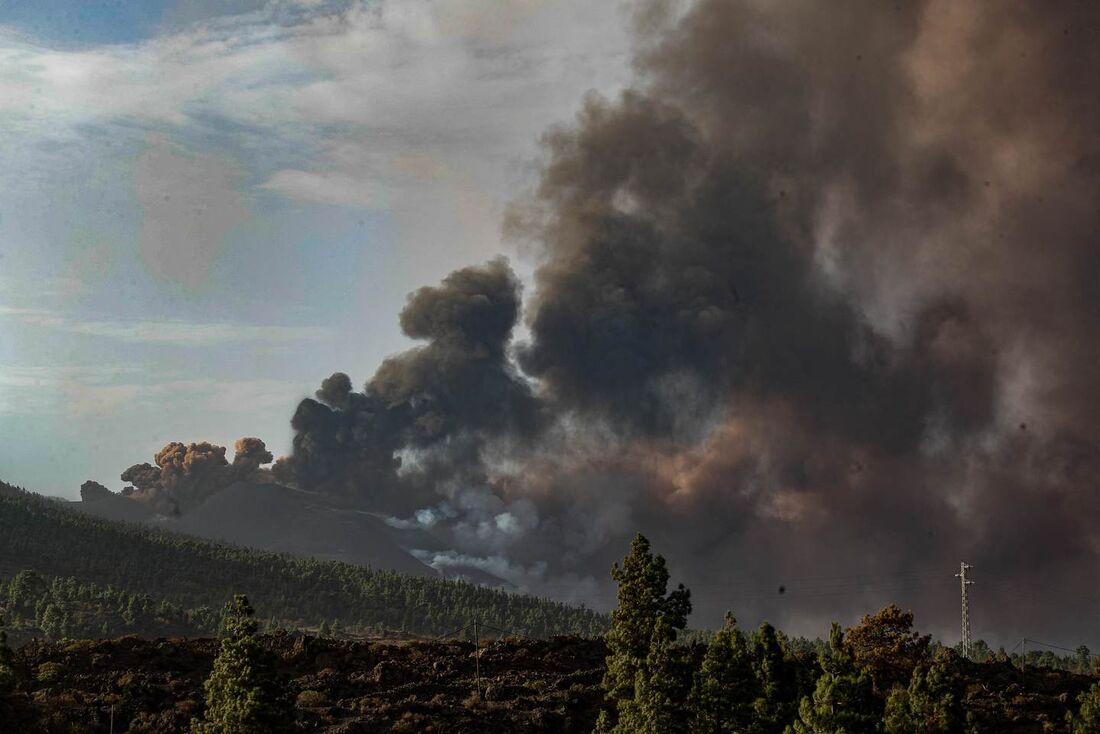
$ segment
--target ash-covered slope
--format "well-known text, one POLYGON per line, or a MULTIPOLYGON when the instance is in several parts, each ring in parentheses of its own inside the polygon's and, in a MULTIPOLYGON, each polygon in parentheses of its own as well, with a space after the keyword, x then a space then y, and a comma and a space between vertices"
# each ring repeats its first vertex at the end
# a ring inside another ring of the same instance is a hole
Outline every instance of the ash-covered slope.
POLYGON ((374 516, 337 507, 314 494, 275 484, 256 484, 238 482, 205 500, 201 505, 182 515, 165 521, 165 527, 192 535, 261 549, 326 560, 335 560, 413 575, 440 575, 436 571, 415 558, 402 548, 390 527, 374 516))
POLYGON ((154 509, 145 504, 117 494, 113 494, 99 498, 72 503, 72 507, 84 513, 101 519, 118 522, 141 523, 153 522, 159 517, 154 509))
POLYGON ((71 504, 77 511, 107 520, 151 525, 195 536, 264 550, 287 553, 298 557, 340 561, 413 575, 458 578, 478 584, 514 589, 512 584, 481 569, 450 562, 443 570, 436 570, 409 551, 420 551, 427 555, 446 549, 442 542, 423 529, 391 527, 373 513, 341 504, 337 498, 273 483, 239 481, 207 497, 198 505, 178 515, 163 516, 149 503, 118 494, 108 493, 71 504))

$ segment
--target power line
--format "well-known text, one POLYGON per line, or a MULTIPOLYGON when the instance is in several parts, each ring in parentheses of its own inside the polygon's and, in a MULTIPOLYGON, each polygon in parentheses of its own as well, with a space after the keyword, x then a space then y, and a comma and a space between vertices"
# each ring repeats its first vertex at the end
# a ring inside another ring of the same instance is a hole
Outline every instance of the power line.
MULTIPOLYGON (((1043 642, 1025 637, 1020 640, 1010 653, 1013 652, 1023 644, 1029 643, 1063 651, 1077 654, 1078 650, 1043 642)), ((1088 657, 1096 657, 1100 658, 1100 654, 1092 653, 1088 653, 1088 657)))

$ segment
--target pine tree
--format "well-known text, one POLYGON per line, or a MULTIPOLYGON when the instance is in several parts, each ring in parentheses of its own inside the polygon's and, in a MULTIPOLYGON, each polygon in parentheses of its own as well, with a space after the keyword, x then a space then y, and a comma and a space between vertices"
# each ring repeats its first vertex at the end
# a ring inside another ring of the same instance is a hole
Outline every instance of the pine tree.
POLYGON ((1070 712, 1067 716, 1067 721, 1071 734, 1095 734, 1100 731, 1100 682, 1093 685, 1090 689, 1078 697, 1079 709, 1076 713, 1070 712))
POLYGON ((46 606, 40 620, 40 626, 44 634, 49 638, 56 641, 62 637, 62 612, 55 603, 50 602, 46 606))
POLYGON ((1075 651, 1075 672, 1085 674, 1089 674, 1091 667, 1091 651, 1086 645, 1079 645, 1075 651))
POLYGON ((15 576, 9 586, 9 598, 8 602, 9 610, 25 611, 27 602, 33 599, 45 588, 45 584, 41 577, 32 571, 24 569, 15 576))
POLYGON ((685 659, 682 649, 675 644, 675 631, 662 613, 656 621, 645 668, 638 672, 635 683, 636 698, 628 708, 628 716, 620 722, 619 731, 628 731, 632 734, 686 734, 689 730, 690 719, 685 714, 691 678, 691 666, 685 659))
POLYGON ((226 606, 225 623, 226 636, 204 687, 206 698, 205 720, 192 722, 193 734, 276 734, 293 730, 293 708, 277 677, 274 656, 262 647, 257 637, 257 623, 254 612, 245 596, 239 595, 226 606))
POLYGON ((753 720, 753 703, 757 696, 758 684, 752 668, 751 654, 745 636, 736 626, 736 621, 731 614, 727 614, 724 626, 715 635, 708 646, 700 669, 695 678, 689 701, 692 720, 692 731, 701 734, 736 734, 746 731, 753 720))
POLYGON ((831 632, 829 646, 820 658, 823 674, 819 679, 812 697, 803 698, 799 710, 799 717, 794 721, 793 730, 796 734, 872 734, 881 731, 882 708, 874 697, 870 676, 856 668, 851 653, 845 644, 840 626, 834 623, 831 632))
POLYGON ((964 720, 958 693, 958 686, 950 672, 948 656, 955 653, 945 650, 931 665, 918 667, 914 672, 907 688, 897 686, 891 692, 887 701, 884 719, 884 729, 887 734, 949 734, 960 730, 964 720))
POLYGON ((753 720, 749 730, 754 734, 782 734, 797 713, 799 702, 803 693, 799 686, 797 672, 776 629, 770 623, 763 623, 754 637, 752 654, 754 671, 757 683, 757 697, 753 704, 753 720))
POLYGON ((648 540, 638 533, 634 539, 621 567, 617 563, 612 570, 612 577, 618 584, 618 606, 611 614, 612 626, 606 637, 609 652, 604 682, 605 696, 615 711, 602 716, 598 725, 603 731, 634 732, 623 721, 613 726, 612 719, 621 719, 628 709, 632 712, 639 703, 636 686, 640 674, 644 680, 650 675, 647 666, 658 618, 667 629, 669 645, 676 641, 676 631, 684 628, 691 609, 690 594, 682 585, 666 595, 669 576, 664 558, 651 553, 648 540))
POLYGON ((9 692, 15 687, 15 680, 14 657, 12 651, 7 643, 6 622, 3 616, 0 616, 0 694, 9 692))

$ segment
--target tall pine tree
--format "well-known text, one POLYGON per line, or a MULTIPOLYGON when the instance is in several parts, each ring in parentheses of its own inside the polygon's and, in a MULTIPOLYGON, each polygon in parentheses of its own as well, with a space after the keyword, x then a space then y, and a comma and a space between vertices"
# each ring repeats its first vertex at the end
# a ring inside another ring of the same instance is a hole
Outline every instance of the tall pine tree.
POLYGON ((225 624, 226 634, 210 675, 205 683, 206 711, 203 721, 192 721, 193 734, 279 734, 294 730, 294 713, 292 705, 277 676, 275 657, 262 647, 258 638, 255 614, 246 597, 240 594, 226 606, 225 624))
POLYGON ((633 718, 619 727, 620 731, 628 731, 632 734, 687 734, 690 730, 690 718, 685 715, 691 679, 691 663, 686 659, 684 649, 675 644, 675 632, 664 614, 660 614, 656 622, 645 669, 639 672, 636 678, 636 699, 631 709, 633 718))
POLYGON ((655 639, 663 645, 662 637, 654 637, 659 618, 667 629, 668 645, 676 641, 676 631, 684 628, 691 610, 690 593, 681 585, 673 592, 667 594, 668 572, 664 558, 651 552, 648 540, 638 533, 633 540, 630 549, 621 566, 614 564, 611 577, 618 583, 618 606, 611 614, 612 626, 606 637, 609 652, 603 689, 611 709, 603 711, 596 729, 626 734, 635 730, 625 727, 626 721, 619 722, 620 718, 628 719, 640 704, 636 687, 639 676, 646 680, 649 676, 648 660, 655 639))

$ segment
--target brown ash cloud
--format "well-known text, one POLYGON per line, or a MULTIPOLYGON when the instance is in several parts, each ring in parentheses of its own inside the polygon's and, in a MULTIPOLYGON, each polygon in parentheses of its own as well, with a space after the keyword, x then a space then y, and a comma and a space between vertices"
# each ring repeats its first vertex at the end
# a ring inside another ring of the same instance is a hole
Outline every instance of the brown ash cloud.
MULTIPOLYGON (((202 503, 205 499, 238 481, 252 478, 261 466, 272 462, 273 457, 262 440, 251 436, 236 440, 234 460, 231 464, 225 459, 226 448, 205 442, 187 444, 172 441, 155 454, 153 464, 145 463, 133 465, 121 474, 121 480, 129 485, 122 490, 122 495, 146 503, 163 514, 172 515, 184 512, 202 503)), ((92 487, 88 497, 94 498, 103 493, 92 487)), ((83 485, 81 499, 86 499, 83 485)))
POLYGON ((687 7, 649 2, 639 14, 635 85, 616 99, 585 98, 575 121, 547 132, 541 179, 511 210, 506 225, 538 258, 534 289, 522 305, 530 336, 510 343, 522 303, 516 279, 502 262, 460 271, 412 295, 400 321, 405 332, 426 345, 388 359, 360 393, 336 374, 294 416, 294 454, 279 465, 283 475, 409 518, 417 508, 458 556, 483 559, 536 591, 606 602, 605 570, 636 529, 648 533, 695 593, 705 624, 730 606, 745 620, 762 617, 811 631, 893 599, 914 607, 926 627, 952 634, 958 601, 950 570, 965 558, 985 580, 978 633, 1002 640, 1047 633, 1095 644, 1081 614, 1100 567, 1100 381, 1100 213, 1100 100, 1090 75, 1100 64, 1100 6, 1089 3, 778 3, 701 0, 687 7))

